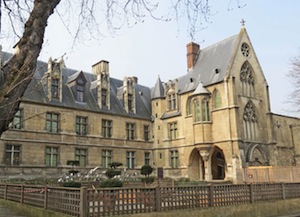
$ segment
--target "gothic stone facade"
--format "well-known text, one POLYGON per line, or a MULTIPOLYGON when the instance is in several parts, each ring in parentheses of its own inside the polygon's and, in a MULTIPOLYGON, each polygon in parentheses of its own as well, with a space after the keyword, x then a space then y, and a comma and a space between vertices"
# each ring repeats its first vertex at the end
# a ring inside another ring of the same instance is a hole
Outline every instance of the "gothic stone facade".
MULTIPOLYGON (((140 85, 136 77, 125 77, 122 81, 110 77, 108 61, 101 61, 92 66, 92 73, 73 70, 66 67, 63 60, 57 61, 50 58, 48 63, 38 62, 36 73, 23 98, 20 108, 10 125, 10 129, 3 134, 0 141, 1 165, 3 172, 25 174, 58 175, 69 170, 68 161, 73 160, 79 161, 78 169, 85 173, 95 167, 105 170, 110 162, 121 162, 128 173, 135 172, 144 165, 150 165, 156 169, 161 167, 165 177, 187 177, 193 180, 236 180, 236 170, 246 167, 257 166, 297 166, 300 161, 300 138, 299 133, 300 119, 274 114, 270 111, 268 85, 246 30, 242 28, 238 34, 203 49, 193 42, 187 45, 188 72, 177 78, 163 83, 158 77, 156 84, 151 88, 140 85)), ((2 65, 11 55, 2 51, 2 65)))

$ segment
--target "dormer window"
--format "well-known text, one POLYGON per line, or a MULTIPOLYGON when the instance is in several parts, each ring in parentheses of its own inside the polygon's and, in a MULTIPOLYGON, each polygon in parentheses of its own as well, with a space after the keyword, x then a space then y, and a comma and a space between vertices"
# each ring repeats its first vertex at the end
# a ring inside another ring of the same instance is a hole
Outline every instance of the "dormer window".
POLYGON ((59 98, 59 79, 53 78, 52 77, 51 84, 51 94, 52 98, 59 98))
POLYGON ((133 112, 133 95, 132 94, 128 94, 128 108, 129 112, 133 112))
POLYGON ((101 92, 101 101, 102 99, 101 103, 102 101, 102 106, 107 106, 107 90, 106 89, 102 89, 101 92))
POLYGON ((84 102, 84 82, 82 78, 78 78, 77 80, 76 87, 76 101, 80 102, 84 102))
POLYGON ((167 94, 168 104, 168 110, 175 110, 176 108, 176 96, 175 91, 169 91, 168 96, 167 94))

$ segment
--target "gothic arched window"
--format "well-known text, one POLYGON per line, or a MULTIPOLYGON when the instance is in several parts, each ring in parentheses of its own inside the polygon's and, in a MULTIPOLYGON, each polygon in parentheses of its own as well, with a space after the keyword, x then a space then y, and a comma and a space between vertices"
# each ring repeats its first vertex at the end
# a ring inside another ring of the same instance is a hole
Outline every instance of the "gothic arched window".
POLYGON ((257 138, 257 116, 255 110, 256 110, 254 105, 250 100, 245 107, 243 115, 244 134, 245 139, 248 140, 256 140, 257 138))
POLYGON ((240 75, 240 79, 242 87, 242 95, 250 97, 252 97, 254 92, 254 82, 253 71, 251 66, 247 60, 242 66, 241 68, 240 75))
POLYGON ((221 96, 220 92, 216 89, 213 93, 213 108, 216 109, 221 107, 222 105, 221 96))

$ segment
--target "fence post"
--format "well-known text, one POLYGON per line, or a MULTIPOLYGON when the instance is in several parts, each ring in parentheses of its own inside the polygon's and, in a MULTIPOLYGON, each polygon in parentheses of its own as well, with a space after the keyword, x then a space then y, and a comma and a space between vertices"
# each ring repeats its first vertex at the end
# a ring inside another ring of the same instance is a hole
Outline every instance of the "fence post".
POLYGON ((48 189, 45 185, 44 192, 44 209, 47 210, 48 204, 48 189))
POLYGON ((283 183, 281 183, 282 193, 282 199, 285 200, 286 199, 285 188, 285 184, 283 183))
POLYGON ((80 213, 80 217, 84 217, 88 216, 87 209, 88 208, 87 203, 89 203, 87 199, 87 187, 81 187, 80 190, 80 210, 79 208, 80 213))
POLYGON ((156 186, 155 191, 155 210, 156 212, 160 212, 161 210, 161 196, 160 187, 158 186, 156 186))
POLYGON ((249 183, 250 197, 250 203, 254 203, 254 187, 252 183, 250 185, 249 183))
POLYGON ((209 187, 208 191, 209 189, 209 207, 213 207, 214 205, 214 187, 215 186, 211 185, 207 187, 209 187))
POLYGON ((5 184, 5 188, 4 191, 5 189, 4 194, 4 199, 7 200, 7 191, 8 187, 7 184, 5 184))
POLYGON ((24 198, 24 186, 22 183, 21 188, 21 192, 20 203, 23 204, 24 198))

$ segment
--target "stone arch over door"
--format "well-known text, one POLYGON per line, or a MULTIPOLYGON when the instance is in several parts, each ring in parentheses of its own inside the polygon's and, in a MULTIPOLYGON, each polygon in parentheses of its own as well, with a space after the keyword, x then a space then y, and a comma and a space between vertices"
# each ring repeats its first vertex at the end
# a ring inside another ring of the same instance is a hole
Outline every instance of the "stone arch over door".
POLYGON ((212 179, 215 180, 222 180, 226 177, 225 176, 226 163, 223 151, 220 148, 216 147, 213 151, 212 153, 211 160, 212 179))
POLYGON ((190 155, 189 160, 188 173, 188 177, 192 180, 204 180, 205 169, 204 168, 204 163, 202 158, 200 154, 198 149, 194 148, 196 149, 193 149, 190 155))
POLYGON ((248 150, 247 157, 247 162, 249 166, 264 166, 268 165, 268 162, 267 155, 262 147, 258 144, 251 144, 248 150))

